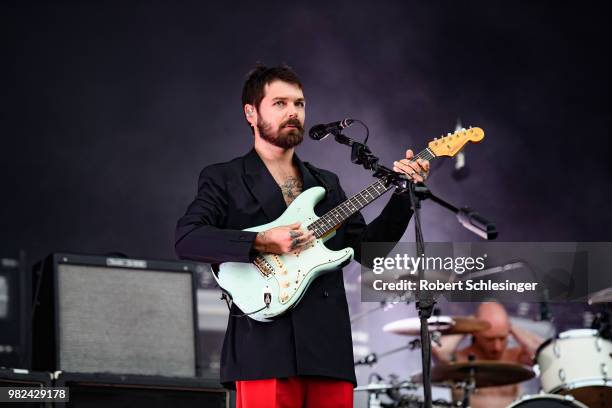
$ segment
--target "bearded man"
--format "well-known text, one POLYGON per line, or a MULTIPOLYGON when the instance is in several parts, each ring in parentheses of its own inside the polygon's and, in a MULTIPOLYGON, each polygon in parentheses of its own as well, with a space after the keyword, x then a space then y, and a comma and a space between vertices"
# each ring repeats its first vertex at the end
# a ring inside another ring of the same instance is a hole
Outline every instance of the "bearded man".
MULTIPOLYGON (((336 174, 301 161, 294 150, 303 140, 305 113, 305 99, 301 81, 288 66, 274 67, 257 66, 248 76, 243 88, 242 105, 245 118, 252 130, 253 147, 247 154, 229 161, 205 167, 200 174, 197 195, 177 224, 175 249, 180 258, 210 263, 233 262, 251 262, 260 253, 283 254, 302 250, 314 241, 313 232, 296 223, 259 232, 248 232, 243 229, 268 223, 278 218, 302 191, 315 186, 324 186, 326 193, 315 209, 320 216, 347 199, 336 174)), ((237 408, 282 407, 348 408, 353 406, 353 388, 356 383, 349 315, 341 268, 314 279, 298 305, 270 322, 260 322, 247 317, 234 303, 231 309, 221 357, 221 382, 229 388, 237 388, 237 408)), ((328 249, 337 250, 350 246, 355 250, 355 259, 359 262, 362 242, 397 242, 402 236, 412 215, 409 199, 406 195, 394 194, 378 217, 368 225, 360 213, 355 214, 336 230, 335 236, 326 242, 328 249)), ((416 181, 423 181, 430 167, 426 161, 412 161, 413 153, 408 149, 404 158, 394 163, 394 170, 404 174, 416 181)))

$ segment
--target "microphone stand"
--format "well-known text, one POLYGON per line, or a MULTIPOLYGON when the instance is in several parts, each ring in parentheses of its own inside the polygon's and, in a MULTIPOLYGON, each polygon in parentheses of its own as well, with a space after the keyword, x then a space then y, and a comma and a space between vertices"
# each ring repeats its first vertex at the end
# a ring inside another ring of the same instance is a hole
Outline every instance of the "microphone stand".
MULTIPOLYGON (((424 396, 424 407, 428 408, 432 408, 431 363, 431 343, 428 323, 428 319, 432 316, 433 310, 436 302, 431 291, 424 290, 416 290, 416 307, 420 321, 420 335, 421 345, 422 367, 423 390, 424 396)), ((420 217, 421 200, 424 198, 416 190, 416 185, 413 183, 409 183, 408 187, 414 215, 415 224, 415 233, 417 257, 425 256, 424 237, 423 239, 420 217)), ((419 281, 425 280, 425 272, 421 262, 419 263, 418 270, 419 281)))
MULTIPOLYGON (((420 218, 421 201, 428 198, 443 207, 455 213, 460 223, 469 230, 486 239, 493 239, 497 237, 497 231, 495 225, 482 217, 469 208, 458 208, 432 194, 430 190, 422 183, 413 183, 401 174, 397 173, 386 167, 378 164, 379 158, 373 154, 367 145, 356 141, 338 132, 333 132, 336 141, 351 147, 351 161, 356 164, 360 164, 366 169, 374 171, 374 177, 384 179, 386 185, 394 184, 401 194, 407 191, 410 196, 415 222, 415 233, 417 257, 425 256, 425 247, 420 218)), ((420 321, 420 338, 422 362, 422 375, 424 398, 423 407, 432 408, 431 369, 431 343, 427 320, 432 316, 434 307, 436 302, 432 292, 416 290, 416 307, 420 321)), ((418 270, 419 280, 425 280, 425 272, 421 263, 419 263, 418 270)))

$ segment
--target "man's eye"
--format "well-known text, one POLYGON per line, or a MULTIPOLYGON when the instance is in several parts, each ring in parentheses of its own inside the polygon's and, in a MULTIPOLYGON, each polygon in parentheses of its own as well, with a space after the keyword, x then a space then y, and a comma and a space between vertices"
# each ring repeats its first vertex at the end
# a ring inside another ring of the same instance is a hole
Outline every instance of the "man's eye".
POLYGON ((285 102, 283 101, 277 101, 275 104, 275 105, 280 106, 284 106, 285 104, 285 102))
POLYGON ((297 102, 296 105, 300 107, 304 107, 305 105, 305 103, 303 102, 297 102))

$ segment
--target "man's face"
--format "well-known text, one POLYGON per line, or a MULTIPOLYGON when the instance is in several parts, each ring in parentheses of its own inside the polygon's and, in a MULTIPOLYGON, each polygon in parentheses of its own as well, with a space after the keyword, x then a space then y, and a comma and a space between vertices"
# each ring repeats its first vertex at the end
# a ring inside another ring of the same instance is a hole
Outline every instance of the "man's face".
POLYGON ((264 97, 261 102, 258 110, 257 123, 257 127, 260 135, 263 139, 276 146, 286 149, 294 147, 300 144, 303 140, 305 113, 305 102, 303 92, 297 85, 285 82, 279 80, 275 80, 264 87, 264 97))
POLYGON ((498 327, 492 326, 489 330, 474 334, 474 338, 475 344, 481 351, 485 355, 486 359, 493 360, 500 360, 507 346, 509 331, 506 327, 498 327))

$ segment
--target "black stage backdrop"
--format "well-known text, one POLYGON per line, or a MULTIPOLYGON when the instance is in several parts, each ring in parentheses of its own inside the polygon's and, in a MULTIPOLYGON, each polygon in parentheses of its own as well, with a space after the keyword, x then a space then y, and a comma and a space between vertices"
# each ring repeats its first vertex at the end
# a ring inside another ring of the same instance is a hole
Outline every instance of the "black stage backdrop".
MULTIPOLYGON (((604 13, 590 5, 531 2, 378 2, 364 6, 351 2, 255 2, 211 4, 184 2, 3 2, 1 7, 2 53, 2 114, 0 240, 4 256, 25 248, 32 260, 58 249, 94 253, 120 251, 137 257, 173 258, 173 225, 195 193, 198 171, 205 165, 246 153, 252 138, 241 113, 240 94, 245 73, 257 62, 291 64, 303 78, 308 105, 306 126, 352 117, 364 120, 371 128, 370 146, 388 165, 408 147, 421 150, 431 138, 453 130, 457 122, 485 128, 486 141, 465 150, 471 175, 459 183, 451 177, 453 160, 436 162, 429 186, 438 194, 459 205, 470 204, 499 224, 500 240, 610 240, 610 173, 607 90, 609 86, 604 13)), ((350 163, 348 149, 329 140, 318 142, 306 140, 297 152, 305 159, 339 173, 346 192, 353 193, 370 182, 370 174, 350 163)), ((452 216, 427 203, 424 212, 424 235, 427 240, 473 240, 473 235, 457 226, 452 216)), ((377 213, 386 199, 364 211, 368 219, 377 213)), ((356 128, 346 134, 360 138, 362 129, 356 128)))

